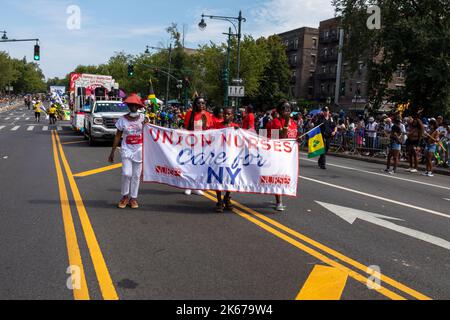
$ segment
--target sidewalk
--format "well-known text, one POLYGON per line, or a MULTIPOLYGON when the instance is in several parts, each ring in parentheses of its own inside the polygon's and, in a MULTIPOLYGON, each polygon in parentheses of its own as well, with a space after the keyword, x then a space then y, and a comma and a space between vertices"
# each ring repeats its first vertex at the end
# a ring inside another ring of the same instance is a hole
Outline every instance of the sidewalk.
POLYGON ((23 104, 19 102, 15 102, 11 104, 4 104, 0 105, 0 113, 2 113, 7 111, 12 110, 22 105, 23 104))
MULTIPOLYGON (((341 153, 330 152, 328 154, 329 156, 333 156, 337 157, 350 159, 364 161, 366 162, 379 164, 385 166, 386 166, 386 164, 387 160, 382 158, 377 158, 360 155, 356 155, 341 153)), ((435 174, 438 174, 450 176, 450 168, 436 167, 433 170, 435 174)), ((409 163, 404 161, 400 161, 398 165, 399 168, 403 168, 408 169, 409 167, 409 163)), ((425 165, 420 165, 419 163, 419 171, 425 171, 425 165)))

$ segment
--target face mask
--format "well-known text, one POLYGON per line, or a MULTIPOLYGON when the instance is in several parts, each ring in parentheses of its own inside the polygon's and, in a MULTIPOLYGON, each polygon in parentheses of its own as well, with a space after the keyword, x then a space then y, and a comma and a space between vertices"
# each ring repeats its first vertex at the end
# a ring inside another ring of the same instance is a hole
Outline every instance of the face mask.
POLYGON ((133 112, 135 113, 131 112, 128 114, 132 117, 136 117, 140 114, 137 112, 133 112))

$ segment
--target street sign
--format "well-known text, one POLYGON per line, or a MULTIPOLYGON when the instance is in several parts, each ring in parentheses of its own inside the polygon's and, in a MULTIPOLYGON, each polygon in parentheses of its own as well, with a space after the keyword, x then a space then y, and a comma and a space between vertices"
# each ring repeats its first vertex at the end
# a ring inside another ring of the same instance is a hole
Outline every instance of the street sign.
POLYGON ((244 97, 245 95, 245 87, 243 86, 229 86, 228 89, 228 93, 229 97, 244 97))

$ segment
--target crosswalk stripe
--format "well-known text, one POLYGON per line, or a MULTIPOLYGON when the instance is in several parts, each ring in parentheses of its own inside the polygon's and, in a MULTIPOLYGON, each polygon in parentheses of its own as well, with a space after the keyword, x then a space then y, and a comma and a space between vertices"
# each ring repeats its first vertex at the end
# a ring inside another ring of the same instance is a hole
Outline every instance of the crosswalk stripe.
POLYGON ((44 126, 43 129, 43 131, 48 131, 48 126, 44 126))
POLYGON ((16 118, 15 120, 20 120, 20 118, 16 118))
POLYGON ((33 131, 35 127, 33 126, 29 126, 27 130, 28 131, 33 131))
POLYGON ((0 126, 0 130, 1 130, 6 127, 4 126, 0 126))
POLYGON ((16 131, 21 127, 19 126, 15 126, 15 127, 10 130, 12 131, 16 131))
POLYGON ((5 120, 10 120, 12 118, 5 118, 5 120))
POLYGON ((28 118, 24 119, 27 121, 30 120, 29 116, 28 118))

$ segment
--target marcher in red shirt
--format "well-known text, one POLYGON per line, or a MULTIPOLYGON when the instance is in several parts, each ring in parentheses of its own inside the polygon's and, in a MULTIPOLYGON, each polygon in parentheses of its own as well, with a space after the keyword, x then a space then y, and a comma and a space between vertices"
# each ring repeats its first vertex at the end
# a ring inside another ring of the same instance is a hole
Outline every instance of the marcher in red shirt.
POLYGON ((218 107, 214 109, 212 117, 212 127, 215 129, 218 123, 223 123, 224 119, 224 110, 222 107, 218 107))
MULTIPOLYGON (((239 125, 233 122, 234 116, 234 112, 232 107, 225 107, 223 111, 224 111, 224 117, 223 122, 217 122, 214 129, 221 129, 231 127, 238 129, 239 125)), ((216 212, 223 213, 224 209, 230 211, 233 209, 231 202, 231 192, 226 192, 224 197, 222 200, 222 195, 221 191, 216 191, 217 199, 216 212)))
POLYGON ((255 131, 255 121, 254 110, 252 105, 248 105, 246 108, 245 113, 245 115, 243 119, 242 128, 246 130, 250 130, 255 131))
MULTIPOLYGON (((212 128, 212 117, 210 113, 206 109, 206 103, 204 98, 200 97, 196 97, 193 103, 193 108, 187 112, 185 117, 184 124, 185 129, 192 131, 200 131, 207 130, 212 128)), ((191 195, 193 190, 188 189, 184 191, 186 195, 191 195)), ((203 191, 198 190, 194 192, 198 195, 204 195, 203 191)))
MULTIPOLYGON (((266 127, 268 134, 269 140, 272 136, 272 130, 279 130, 279 139, 298 139, 298 131, 297 124, 291 117, 291 106, 287 100, 283 100, 279 105, 274 115, 274 119, 268 123, 266 127)), ((284 211, 285 207, 282 202, 282 195, 276 195, 276 211, 284 211)))

